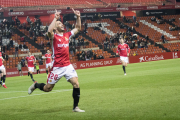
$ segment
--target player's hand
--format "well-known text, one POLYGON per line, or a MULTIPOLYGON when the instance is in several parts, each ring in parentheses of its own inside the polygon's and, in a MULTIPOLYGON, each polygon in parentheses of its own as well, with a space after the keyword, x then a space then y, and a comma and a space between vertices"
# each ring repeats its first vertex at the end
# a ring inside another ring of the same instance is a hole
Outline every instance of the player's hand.
POLYGON ((74 13, 77 17, 80 17, 80 11, 76 10, 75 11, 72 7, 72 9, 74 13))
POLYGON ((60 17, 61 12, 57 12, 56 8, 55 10, 55 18, 57 19, 61 18, 60 17))
POLYGON ((127 53, 127 56, 129 56, 129 53, 127 53))

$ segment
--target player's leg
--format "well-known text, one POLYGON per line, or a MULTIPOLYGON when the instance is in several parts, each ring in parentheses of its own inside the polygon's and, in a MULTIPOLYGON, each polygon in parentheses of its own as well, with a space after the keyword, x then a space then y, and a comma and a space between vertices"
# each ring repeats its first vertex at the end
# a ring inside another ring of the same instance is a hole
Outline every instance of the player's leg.
POLYGON ((124 67, 127 67, 128 61, 128 57, 124 57, 120 59, 122 59, 122 68, 123 66, 124 75, 126 75, 126 68, 124 67))
POLYGON ((46 66, 46 72, 48 76, 48 73, 49 67, 47 63, 46 66))
POLYGON ((32 67, 28 67, 30 76, 33 82, 35 82, 35 79, 34 81, 33 76, 34 68, 32 67))
POLYGON ((74 100, 73 109, 74 112, 86 112, 83 110, 79 109, 78 105, 80 97, 80 89, 78 79, 77 73, 76 72, 72 65, 71 65, 67 66, 66 76, 65 74, 65 76, 69 83, 70 82, 71 83, 73 87, 73 91, 72 95, 74 100))
POLYGON ((47 84, 34 82, 29 88, 28 90, 28 94, 30 94, 37 88, 45 92, 50 92, 53 88, 55 84, 55 82, 56 84, 63 75, 64 77, 64 74, 61 74, 65 72, 60 70, 59 71, 58 67, 55 67, 54 71, 51 71, 51 72, 48 77, 47 82, 47 84))
POLYGON ((6 76, 6 70, 5 68, 2 70, 3 76, 2 80, 3 78, 3 82, 2 86, 5 88, 7 88, 5 84, 6 76))
POLYGON ((21 71, 19 69, 19 76, 21 76, 21 71))
POLYGON ((122 69, 123 67, 124 74, 126 74, 126 68, 125 70, 126 65, 124 61, 125 60, 121 60, 122 64, 122 69))
POLYGON ((3 78, 3 74, 1 69, 1 74, 0 72, 1 76, 0 85, 2 85, 3 78))
POLYGON ((120 59, 122 63, 122 67, 124 72, 124 75, 126 75, 125 65, 126 67, 125 61, 125 57, 120 56, 120 59))
POLYGON ((21 73, 21 76, 23 76, 23 73, 21 68, 21 72, 20 70, 21 73))

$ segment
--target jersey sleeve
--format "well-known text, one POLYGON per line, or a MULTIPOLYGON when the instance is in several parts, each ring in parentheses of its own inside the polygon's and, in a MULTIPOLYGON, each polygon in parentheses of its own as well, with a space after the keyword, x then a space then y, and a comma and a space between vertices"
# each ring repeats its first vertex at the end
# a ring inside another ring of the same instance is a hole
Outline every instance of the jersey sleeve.
POLYGON ((47 58, 47 54, 46 53, 44 57, 47 58))
POLYGON ((69 38, 70 39, 74 34, 74 32, 72 31, 65 33, 69 38))
POLYGON ((36 59, 33 55, 33 59, 36 60, 36 59))
POLYGON ((130 53, 130 48, 128 44, 127 47, 128 53, 130 53))
POLYGON ((119 51, 119 47, 118 45, 116 53, 117 53, 121 52, 119 51))

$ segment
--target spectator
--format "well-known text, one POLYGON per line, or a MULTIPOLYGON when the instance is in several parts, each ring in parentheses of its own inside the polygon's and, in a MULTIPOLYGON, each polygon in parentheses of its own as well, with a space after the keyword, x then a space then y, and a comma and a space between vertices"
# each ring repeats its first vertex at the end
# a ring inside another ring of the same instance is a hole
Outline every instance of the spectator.
POLYGON ((148 42, 149 39, 149 36, 146 35, 145 38, 148 42))
POLYGON ((100 59, 104 59, 103 54, 102 54, 97 58, 100 59))
POLYGON ((18 72, 19 70, 19 75, 22 76, 23 76, 22 69, 22 67, 21 62, 18 62, 17 67, 18 72))
POLYGON ((87 23, 85 23, 84 26, 85 26, 84 31, 84 33, 86 33, 87 27, 87 23))
POLYGON ((94 53, 93 58, 94 56, 94 60, 96 60, 97 53, 94 53))
POLYGON ((26 19, 26 20, 28 23, 29 26, 31 23, 31 21, 28 15, 26 19))
POLYGON ((139 24, 136 20, 135 25, 137 27, 139 27, 139 24))
POLYGON ((6 61, 8 61, 9 56, 6 54, 6 61))
POLYGON ((140 43, 141 45, 141 41, 139 39, 138 42, 137 40, 138 48, 141 48, 140 43))
POLYGON ((136 21, 136 16, 134 14, 133 19, 135 23, 136 21))
POLYGON ((20 23, 20 22, 17 16, 15 18, 15 22, 18 27, 20 23))
POLYGON ((71 54, 72 56, 73 54, 73 50, 72 45, 69 50, 71 54))
POLYGON ((5 45, 2 46, 2 50, 5 54, 5 45))
POLYGON ((145 48, 148 48, 148 44, 147 46, 148 43, 147 40, 144 40, 144 44, 145 48))
POLYGON ((67 20, 64 24, 66 27, 66 31, 69 31, 69 22, 67 20))
POLYGON ((33 36, 33 41, 36 42, 37 40, 35 36, 33 36))
POLYGON ((18 51, 19 47, 18 44, 16 44, 15 49, 15 58, 17 54, 17 58, 18 56, 18 51))
POLYGON ((151 21, 156 21, 156 19, 157 18, 153 17, 152 16, 151 21))
POLYGON ((134 56, 138 55, 134 52, 133 56, 134 56))
POLYGON ((162 40, 163 42, 165 38, 163 34, 162 34, 161 38, 162 40))
POLYGON ((13 41, 11 37, 10 42, 10 47, 14 48, 13 47, 13 41))
POLYGON ((4 58, 5 60, 6 55, 5 57, 5 53, 2 53, 3 60, 4 58))
POLYGON ((22 67, 25 67, 25 61, 24 56, 21 60, 21 63, 22 67))
POLYGON ((25 42, 25 36, 24 36, 22 37, 21 38, 21 42, 25 42))
POLYGON ((23 47, 23 45, 21 43, 19 46, 19 49, 22 49, 23 47))
POLYGON ((144 48, 145 47, 145 43, 143 39, 142 40, 140 46, 141 44, 141 48, 144 48))
POLYGON ((50 47, 50 41, 48 41, 47 44, 48 47, 50 47))
POLYGON ((25 44, 25 42, 23 46, 24 49, 28 49, 28 48, 25 44))
POLYGON ((123 16, 123 22, 127 22, 127 20, 125 16, 123 16))
POLYGON ((36 63, 35 67, 36 67, 37 74, 40 74, 39 65, 39 63, 36 63))

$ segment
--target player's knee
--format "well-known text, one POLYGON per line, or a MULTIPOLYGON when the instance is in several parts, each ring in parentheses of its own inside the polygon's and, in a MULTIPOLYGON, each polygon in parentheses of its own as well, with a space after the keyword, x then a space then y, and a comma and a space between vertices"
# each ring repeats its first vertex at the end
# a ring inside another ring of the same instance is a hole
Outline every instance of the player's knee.
POLYGON ((45 92, 49 92, 52 91, 53 87, 45 87, 44 90, 45 92))
POLYGON ((74 83, 73 86, 75 88, 79 88, 79 82, 78 81, 74 83))

